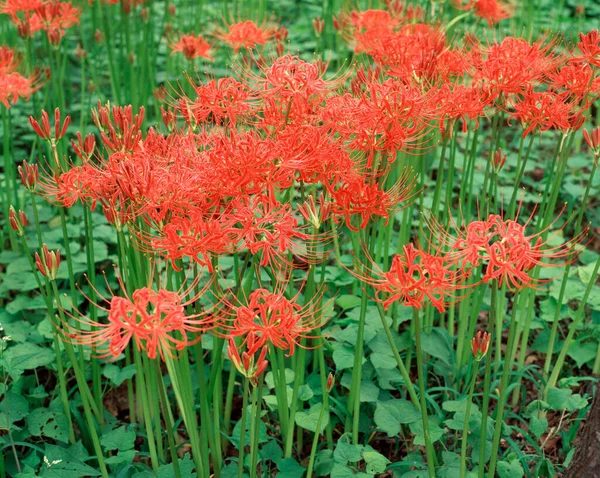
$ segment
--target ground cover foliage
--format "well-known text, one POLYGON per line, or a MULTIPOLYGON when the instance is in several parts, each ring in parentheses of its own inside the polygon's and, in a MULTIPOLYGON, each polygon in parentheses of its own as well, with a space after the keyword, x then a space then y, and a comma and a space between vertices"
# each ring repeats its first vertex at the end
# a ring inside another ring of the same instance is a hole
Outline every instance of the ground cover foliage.
POLYGON ((600 364, 599 226, 600 86, 600 3, 589 0, 510 2, 494 0, 344 2, 339 0, 279 2, 0 0, 0 101, 2 136, 0 262, 0 475, 20 477, 258 477, 560 477, 569 467, 594 396, 600 364))

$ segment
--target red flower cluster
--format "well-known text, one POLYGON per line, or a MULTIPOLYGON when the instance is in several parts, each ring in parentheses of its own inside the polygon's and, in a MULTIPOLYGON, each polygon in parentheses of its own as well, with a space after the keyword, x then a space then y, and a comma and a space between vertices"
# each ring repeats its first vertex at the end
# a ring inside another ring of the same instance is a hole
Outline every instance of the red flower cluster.
POLYGON ((213 61, 213 58, 210 53, 211 45, 204 39, 202 35, 195 36, 194 34, 185 34, 180 37, 178 41, 170 41, 171 54, 178 52, 182 52, 187 59, 204 58, 213 61))
POLYGON ((23 98, 27 99, 36 91, 42 86, 38 72, 29 77, 26 77, 16 71, 20 63, 14 52, 11 48, 4 46, 0 46, 0 101, 6 108, 10 108, 11 103, 13 104, 17 102, 18 98, 23 98))
POLYGON ((106 305, 91 304, 109 313, 107 322, 99 322, 82 315, 68 315, 73 319, 85 326, 77 328, 67 322, 63 324, 66 338, 74 343, 89 346, 101 357, 117 358, 132 340, 139 350, 144 350, 149 358, 153 359, 159 356, 164 360, 165 355, 174 356, 176 352, 201 340, 202 334, 213 326, 213 320, 209 313, 186 315, 185 307, 194 302, 208 289, 209 284, 191 298, 185 299, 196 284, 184 291, 175 292, 162 289, 156 291, 148 287, 137 289, 129 296, 122 297, 116 296, 106 299, 96 291, 106 305))
POLYGON ((249 355, 253 355, 267 344, 287 352, 288 357, 293 355, 296 346, 300 345, 300 340, 307 338, 317 338, 307 334, 322 325, 322 313, 313 305, 320 299, 320 295, 310 303, 303 307, 298 304, 296 298, 287 299, 281 291, 272 292, 261 288, 253 291, 248 298, 247 304, 237 306, 229 305, 224 313, 225 322, 232 322, 229 326, 229 337, 243 337, 243 344, 249 355))
MULTIPOLYGON (((337 27, 357 52, 364 52, 373 59, 381 70, 376 75, 384 74, 397 80, 404 88, 413 89, 416 98, 421 98, 416 121, 407 131, 407 140, 418 138, 420 130, 437 123, 443 132, 447 121, 461 120, 466 131, 466 120, 473 120, 477 128, 479 118, 486 115, 493 109, 508 111, 509 117, 523 124, 525 136, 532 132, 553 129, 565 132, 580 128, 586 111, 600 92, 600 81, 595 66, 600 63, 600 34, 596 31, 581 36, 576 48, 558 44, 555 40, 542 38, 532 43, 522 38, 507 37, 500 41, 485 45, 468 35, 463 43, 448 41, 444 32, 439 26, 419 22, 421 15, 411 11, 391 7, 387 10, 354 11, 343 13, 336 21, 337 27)), ((498 0, 479 0, 470 2, 461 8, 472 8, 492 24, 508 16, 508 11, 498 0)), ((393 92, 389 96, 383 91, 370 91, 365 88, 364 73, 362 80, 358 74, 352 88, 363 90, 370 98, 365 101, 377 101, 376 96, 394 99, 393 92)), ((375 88, 385 88, 386 79, 375 88)), ((403 115, 399 114, 400 123, 404 130, 403 115)))
POLYGON ((276 40, 286 36, 287 32, 284 28, 276 26, 270 23, 266 23, 259 26, 254 22, 250 20, 235 22, 220 29, 215 32, 215 37, 228 44, 232 47, 236 54, 241 48, 250 49, 254 49, 257 45, 264 46, 272 40, 276 40))
MULTIPOLYGON (((153 129, 142 131, 143 109, 135 116, 131 108, 100 107, 92 113, 106 153, 94 159, 80 136, 74 148, 84 164, 42 181, 44 192, 66 207, 83 200, 94 206, 101 202, 108 219, 119 227, 128 224, 136 234, 142 248, 159 254, 178 267, 179 260, 188 257, 212 271, 212 257, 244 250, 259 256, 261 265, 293 262, 292 258, 310 262, 321 260, 327 236, 311 234, 314 221, 298 207, 290 194, 298 187, 324 191, 326 197, 319 206, 325 215, 312 211, 325 224, 328 215, 344 219, 351 228, 364 227, 373 216, 386 218, 413 196, 414 182, 410 173, 404 173, 394 185, 385 187, 394 149, 402 142, 413 141, 418 129, 408 110, 403 127, 388 120, 391 131, 384 130, 372 119, 374 146, 370 150, 357 139, 363 133, 332 117, 331 106, 342 79, 325 79, 323 65, 301 61, 298 57, 283 56, 257 73, 243 71, 240 80, 229 78, 194 86, 196 95, 175 98, 174 109, 163 114, 170 133, 162 135, 153 129), (388 159, 371 168, 373 154, 377 152, 388 159), (149 227, 140 228, 132 224, 139 218, 149 227), (185 122, 183 127, 176 126, 179 118, 185 122)), ((403 89, 398 85, 397 99, 392 108, 420 108, 414 91, 402 97, 403 89)), ((377 96, 365 114, 383 118, 391 103, 377 96)))
POLYGON ((72 5, 70 2, 62 2, 59 0, 5 0, 0 6, 0 12, 11 16, 11 20, 17 27, 19 34, 24 37, 31 36, 36 32, 41 30, 45 31, 51 44, 57 45, 65 34, 65 30, 79 23, 80 10, 72 5))
POLYGON ((440 312, 444 311, 458 287, 458 275, 447 258, 440 255, 433 255, 417 249, 412 243, 403 247, 403 253, 394 256, 389 271, 384 272, 377 268, 361 273, 352 272, 364 282, 369 284, 376 290, 376 299, 381 302, 386 310, 393 302, 400 301, 405 305, 419 309, 423 307, 426 299, 430 301, 440 312))

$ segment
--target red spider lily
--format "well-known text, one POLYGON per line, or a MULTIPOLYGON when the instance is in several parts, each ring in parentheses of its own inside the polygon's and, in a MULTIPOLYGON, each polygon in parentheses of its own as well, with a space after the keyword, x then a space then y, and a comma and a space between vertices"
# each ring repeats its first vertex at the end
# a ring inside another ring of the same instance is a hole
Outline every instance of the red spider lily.
POLYGON ((468 275, 474 267, 484 264, 483 283, 497 281, 499 287, 506 283, 510 289, 515 290, 537 286, 548 281, 532 277, 531 272, 535 266, 546 267, 555 267, 562 266, 573 261, 577 255, 576 246, 587 232, 587 228, 572 239, 556 246, 551 245, 561 230, 555 232, 549 238, 544 239, 556 220, 543 230, 531 235, 526 235, 526 229, 533 217, 533 213, 523 226, 515 220, 507 220, 498 215, 490 215, 486 221, 473 221, 462 227, 456 227, 458 234, 454 237, 447 233, 434 219, 428 218, 432 232, 444 243, 452 249, 448 256, 455 262, 462 265, 463 272, 468 275), (561 263, 546 262, 553 259, 560 259, 561 263))
POLYGON ((331 192, 333 198, 332 213, 344 218, 348 227, 354 231, 365 228, 372 216, 379 216, 387 219, 390 215, 409 205, 416 193, 416 179, 410 170, 405 170, 395 185, 390 189, 385 191, 376 183, 365 182, 364 178, 357 177, 341 185, 341 187, 331 192), (361 220, 359 227, 354 226, 351 219, 353 215, 360 216, 361 220))
POLYGON ((600 91, 600 79, 594 77, 594 73, 589 64, 583 63, 571 63, 564 66, 557 71, 549 75, 552 89, 558 91, 563 91, 582 99, 590 93, 596 93, 600 91))
POLYGON ((14 70, 19 66, 19 62, 10 48, 4 46, 0 48, 0 101, 6 108, 10 108, 11 103, 16 103, 19 97, 27 99, 42 86, 43 83, 38 72, 27 78, 14 70))
POLYGON ((470 58, 475 68, 473 75, 474 81, 486 83, 490 92, 497 94, 511 94, 525 92, 532 86, 545 80, 556 68, 562 62, 558 55, 552 49, 556 40, 542 38, 531 44, 523 38, 506 37, 502 42, 484 47, 474 40, 475 50, 471 53, 470 58))
POLYGON ((43 1, 41 0, 5 0, 0 3, 0 13, 10 15, 13 20, 18 20, 17 14, 23 12, 29 15, 29 13, 34 11, 42 5, 43 1))
POLYGON ((268 350, 268 346, 263 346, 256 359, 256 352, 250 355, 247 351, 243 351, 241 357, 238 350, 238 347, 233 338, 230 337, 228 347, 228 356, 236 368, 242 375, 256 384, 259 377, 265 370, 269 362, 266 359, 266 354, 268 350))
POLYGON ((584 124, 585 118, 582 113, 585 108, 584 106, 580 106, 578 101, 573 99, 568 93, 555 93, 550 91, 540 92, 536 92, 531 89, 514 103, 514 112, 512 112, 510 117, 519 120, 526 128, 523 133, 523 137, 536 130, 543 131, 554 129, 565 132, 578 129, 584 124))
POLYGON ((597 30, 593 30, 586 34, 579 32, 579 38, 580 40, 577 45, 581 55, 573 57, 570 61, 575 62, 583 62, 600 68, 600 32, 597 30))
POLYGON ((183 97, 176 102, 175 109, 192 127, 206 123, 213 122, 218 125, 227 124, 236 125, 239 120, 248 117, 253 110, 251 102, 256 96, 246 85, 232 78, 213 79, 205 84, 196 85, 189 79, 194 89, 194 97, 183 97))
POLYGON ((172 41, 168 42, 171 49, 171 54, 178 52, 182 52, 186 58, 190 60, 199 57, 213 61, 213 58, 210 54, 211 45, 206 41, 204 39, 202 35, 184 34, 179 39, 177 42, 172 41))
POLYGON ((207 267, 209 272, 213 272, 212 257, 228 252, 233 250, 232 235, 229 231, 230 221, 218 218, 212 219, 206 219, 201 217, 189 216, 187 217, 175 217, 159 231, 160 235, 145 235, 139 230, 136 235, 140 242, 142 250, 153 251, 171 261, 172 267, 176 270, 181 270, 177 264, 178 260, 187 257, 199 265, 207 267))
POLYGON ((36 251, 35 256, 35 262, 38 269, 41 274, 46 277, 51 281, 55 280, 57 275, 60 264, 60 250, 53 251, 49 251, 45 243, 41 252, 41 257, 36 251))
POLYGON ((490 27, 504 19, 510 18, 512 14, 507 4, 501 0, 470 0, 467 5, 460 7, 466 10, 472 8, 474 9, 475 15, 482 18, 487 21, 490 27))
POLYGON ((454 270, 452 261, 442 255, 433 255, 418 249, 411 243, 403 247, 403 253, 394 256, 389 270, 384 272, 369 258, 370 266, 361 265, 350 271, 357 278, 375 289, 375 297, 386 309, 393 303, 399 301, 406 306, 421 309, 427 300, 441 312, 445 311, 450 301, 457 298, 454 294, 457 290, 460 279, 460 273, 454 270))
POLYGON ((16 212, 13 206, 10 206, 9 211, 9 223, 12 229, 20 236, 24 236, 24 229, 27 225, 27 218, 24 212, 20 210, 16 212))
POLYGON ((485 86, 471 85, 467 86, 459 84, 450 83, 446 83, 436 92, 435 96, 439 104, 440 128, 443 134, 447 129, 445 123, 446 119, 451 121, 460 119, 463 123, 462 131, 467 132, 468 127, 467 120, 472 120, 475 124, 475 130, 479 125, 479 118, 483 116, 487 107, 491 106, 496 96, 485 86))
POLYGON ((41 118, 41 125, 31 116, 29 117, 29 121, 35 133, 41 138, 47 141, 57 142, 64 136, 69 125, 71 117, 67 115, 61 127, 61 114, 59 108, 56 108, 54 116, 54 137, 52 134, 48 115, 45 110, 42 110, 41 118))
POLYGON ((65 30, 79 23, 80 10, 72 6, 71 2, 49 1, 37 7, 31 18, 31 32, 42 30, 46 31, 50 44, 57 45, 65 34, 65 30))
POLYGON ((228 44, 230 44, 236 54, 240 48, 252 49, 259 45, 263 46, 268 42, 276 37, 280 31, 279 27, 272 25, 264 24, 260 26, 250 20, 229 24, 225 29, 220 29, 215 33, 215 37, 228 44))
POLYGON ((6 46, 0 46, 0 76, 3 75, 9 74, 17 70, 20 63, 20 60, 15 53, 10 47, 6 46))
POLYGON ((137 115, 133 116, 132 106, 118 107, 113 106, 111 110, 110 105, 102 106, 99 100, 97 109, 92 111, 92 115, 94 122, 101 132, 101 139, 105 147, 111 152, 122 151, 130 151, 137 145, 142 138, 142 134, 140 130, 144 119, 145 108, 141 106, 137 115))
POLYGON ((297 303, 299 293, 291 299, 286 298, 282 290, 286 288, 277 283, 274 293, 262 288, 254 290, 247 299, 246 303, 237 305, 225 302, 225 308, 222 312, 223 323, 230 337, 241 337, 249 355, 255 354, 258 350, 268 344, 287 352, 287 356, 293 355, 297 346, 307 347, 300 342, 304 339, 315 339, 320 338, 309 333, 320 327, 327 321, 323 315, 323 308, 317 305, 321 302, 322 290, 307 304, 302 306, 297 303))
POLYGON ((83 139, 80 132, 77 132, 76 137, 78 141, 72 140, 71 143, 72 147, 77 156, 81 159, 84 163, 90 160, 93 155, 95 148, 96 143, 94 135, 90 133, 83 139))
POLYGON ((499 149, 493 153, 491 158, 493 169, 496 174, 501 170, 506 162, 507 156, 506 154, 503 154, 502 149, 499 149))
POLYGON ((589 134, 587 130, 583 130, 583 135, 585 140, 589 147, 596 157, 600 155, 600 127, 597 127, 590 132, 589 134))
POLYGON ((476 361, 480 361, 484 358, 488 351, 491 339, 491 335, 486 332, 478 331, 472 340, 472 352, 474 357, 476 361))
POLYGON ((388 161, 394 161, 398 151, 417 150, 428 130, 429 115, 433 112, 434 102, 432 96, 402 82, 394 79, 387 79, 383 83, 373 82, 365 85, 365 91, 353 97, 347 94, 329 101, 325 117, 326 122, 338 131, 343 139, 348 140, 350 149, 368 152, 367 168, 371 167, 375 152, 382 152, 388 161))
POLYGON ((36 189, 39 178, 39 170, 38 165, 34 164, 28 164, 25 159, 22 164, 18 167, 18 171, 23 185, 31 192, 32 192, 36 189))
POLYGON ((90 301, 91 305, 108 312, 107 322, 95 321, 80 314, 66 314, 85 327, 77 328, 68 323, 63 323, 65 339, 77 344, 89 346, 97 353, 99 357, 117 359, 132 340, 139 351, 144 350, 150 360, 159 357, 164 360, 166 356, 175 357, 176 353, 201 340, 203 333, 215 325, 209 310, 198 314, 186 315, 185 308, 194 302, 210 289, 210 281, 198 293, 191 295, 192 290, 196 287, 198 279, 186 289, 181 289, 176 292, 163 289, 154 290, 148 286, 136 290, 129 296, 113 296, 109 299, 103 297, 98 291, 94 289, 106 306, 90 301))
POLYGON ((317 17, 312 20, 313 28, 314 31, 316 36, 320 37, 324 30, 325 25, 325 21, 320 17, 317 17))

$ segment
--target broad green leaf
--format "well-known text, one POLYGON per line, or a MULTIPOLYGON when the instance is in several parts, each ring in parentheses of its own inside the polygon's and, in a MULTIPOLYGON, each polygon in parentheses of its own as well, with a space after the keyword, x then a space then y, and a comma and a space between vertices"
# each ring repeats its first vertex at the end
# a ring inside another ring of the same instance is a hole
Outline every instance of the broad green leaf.
POLYGON ((306 469, 297 463, 294 459, 290 458, 286 458, 277 462, 277 467, 279 471, 276 476, 278 478, 300 478, 305 474, 306 469))
POLYGON ((376 474, 383 473, 390 462, 386 457, 375 451, 363 451, 363 458, 366 464, 366 473, 376 474))
POLYGON ((497 474, 499 478, 521 478, 524 476, 524 472, 523 468, 519 462, 515 460, 510 462, 506 461, 499 461, 497 467, 497 474))
POLYGON ((24 371, 48 365, 54 362, 55 358, 53 351, 48 348, 41 347, 32 343, 21 343, 13 346, 4 352, 3 360, 6 365, 6 369, 14 380, 18 379, 24 371))
POLYGON ((136 372, 136 368, 135 364, 131 364, 127 366, 122 367, 108 362, 105 366, 102 372, 103 376, 109 379, 114 386, 120 386, 125 380, 130 379, 134 376, 136 372))
POLYGON ((538 440, 546 430, 548 426, 548 421, 546 417, 541 417, 531 416, 529 426, 529 430, 538 440))
POLYGON ((401 424, 411 424, 421 419, 420 412, 415 405, 408 401, 403 399, 395 399, 384 402, 378 402, 374 415, 374 421, 379 428, 390 436, 397 436, 400 432, 401 428, 401 424))
MULTIPOLYGON (((178 460, 181 477, 190 478, 195 478, 197 475, 194 464, 189 454, 186 453, 183 458, 178 460)), ((165 465, 160 466, 156 475, 157 478, 176 478, 175 471, 172 462, 171 464, 165 465)), ((237 465, 236 467, 236 477, 237 475, 237 465)))
MULTIPOLYGON (((310 407, 309 411, 297 411, 295 419, 297 425, 314 433, 317 433, 317 427, 323 404, 319 403, 310 407)), ((318 431, 321 434, 329 422, 329 414, 324 411, 321 420, 321 425, 318 431)))
POLYGON ((125 451, 133 449, 136 437, 135 431, 131 430, 127 430, 127 426, 122 426, 118 428, 102 435, 100 442, 103 447, 106 451, 110 451, 114 450, 125 451))
POLYGON ((45 453, 47 460, 51 465, 50 467, 42 466, 41 476, 51 478, 74 478, 94 476, 98 476, 102 474, 90 466, 86 464, 74 455, 67 449, 46 443, 45 448, 45 453))
POLYGON ((58 441, 67 442, 68 440, 69 427, 68 420, 64 413, 54 412, 46 408, 36 408, 27 416, 26 421, 30 435, 40 437, 44 436, 58 441))
POLYGON ((5 430, 10 429, 21 429, 13 424, 19 421, 26 417, 29 413, 29 406, 27 400, 22 396, 12 392, 7 392, 0 404, 0 429, 5 430))

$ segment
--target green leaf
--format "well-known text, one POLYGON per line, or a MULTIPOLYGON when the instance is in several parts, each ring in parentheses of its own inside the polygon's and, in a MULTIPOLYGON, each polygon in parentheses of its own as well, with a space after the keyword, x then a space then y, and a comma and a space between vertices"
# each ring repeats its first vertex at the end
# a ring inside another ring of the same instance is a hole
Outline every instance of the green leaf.
POLYGON ((114 386, 119 386, 126 380, 130 379, 134 376, 136 372, 136 367, 134 363, 124 367, 120 367, 114 364, 110 363, 106 364, 102 372, 103 376, 109 379, 114 386))
POLYGON ((386 457, 375 451, 364 451, 363 454, 363 460, 367 463, 366 470, 367 473, 376 474, 385 472, 387 465, 391 462, 386 457))
MULTIPOLYGON (((310 407, 309 411, 297 411, 295 419, 297 425, 314 433, 317 433, 317 426, 322 409, 322 404, 318 403, 310 407)), ((322 433, 329 421, 329 414, 324 412, 321 421, 321 426, 318 433, 322 433)))
POLYGON ((6 364, 6 369, 13 379, 16 380, 21 376, 24 371, 48 365, 54 362, 55 358, 53 351, 48 348, 41 347, 32 343, 21 343, 13 346, 4 352, 3 362, 6 364))
POLYGON ((41 476, 52 478, 75 478, 91 476, 98 476, 102 474, 79 459, 76 454, 71 453, 71 449, 66 449, 50 444, 45 444, 45 453, 47 460, 51 465, 50 467, 42 466, 41 476))
POLYGON ((333 355, 333 359, 335 363, 337 371, 354 367, 354 351, 349 348, 344 346, 340 346, 334 350, 333 355))
POLYGON ((532 416, 530 419, 529 430, 538 440, 546 430, 548 426, 548 421, 546 417, 540 417, 532 416))
POLYGON ((519 461, 514 461, 509 462, 505 461, 499 461, 497 467, 497 474, 499 478, 522 478, 524 475, 524 471, 519 461))
POLYGON ((10 429, 21 429, 13 424, 19 421, 26 417, 29 413, 29 407, 26 399, 22 396, 12 392, 8 392, 0 403, 0 429, 5 430, 10 429))
POLYGON ((374 421, 379 428, 390 436, 397 436, 400 432, 401 428, 400 424, 411 424, 421 419, 420 412, 415 405, 408 401, 403 399, 395 399, 384 402, 378 402, 374 415, 374 421))
POLYGON ((450 365, 453 363, 453 352, 452 339, 446 330, 438 328, 433 328, 430 333, 423 333, 421 339, 422 348, 426 353, 443 361, 445 364, 450 365))
MULTIPOLYGON (((441 439, 444 434, 444 430, 438 426, 437 421, 438 421, 437 417, 433 416, 429 416, 428 422, 429 434, 430 439, 432 444, 441 439)), ((417 445, 425 446, 425 442, 423 424, 422 420, 419 420, 409 425, 412 432, 415 436, 413 443, 417 445)))
POLYGON ((334 302, 341 308, 345 310, 348 309, 355 308, 361 305, 361 297, 353 295, 340 295, 334 302))
POLYGON ((595 359, 597 352, 598 347, 598 343, 589 341, 582 343, 578 339, 569 346, 568 352, 568 356, 574 360, 579 368, 595 359))
POLYGON ((547 401, 550 407, 555 410, 565 410, 568 406, 568 400, 572 393, 572 391, 568 389, 561 389, 554 387, 548 389, 547 396, 547 401))
POLYGON ((67 442, 69 426, 67 417, 62 412, 54 412, 46 408, 36 408, 27 416, 26 421, 30 435, 40 437, 44 436, 58 441, 67 442))
POLYGON ((380 389, 372 382, 363 381, 365 382, 361 382, 360 389, 360 402, 376 402, 380 393, 380 389))
POLYGON ((279 471, 276 476, 278 478, 301 478, 306 470, 306 469, 297 463, 294 459, 290 458, 285 458, 277 463, 277 467, 279 471))
POLYGON ((110 451, 114 450, 125 451, 133 449, 136 436, 135 432, 132 430, 127 430, 126 426, 122 426, 118 428, 102 435, 100 442, 106 451, 110 451))
MULTIPOLYGON (((178 462, 181 474, 181 477, 190 478, 195 478, 197 475, 194 464, 190 457, 190 455, 186 453, 183 458, 178 460, 178 462)), ((175 470, 172 463, 167 465, 161 465, 158 469, 156 476, 158 478, 176 478, 175 470)), ((236 477, 237 475, 237 465, 236 467, 236 477)))
POLYGON ((267 444, 262 447, 259 452, 261 457, 263 461, 271 461, 275 463, 282 459, 283 455, 282 449, 276 441, 277 440, 270 440, 267 444))
POLYGON ((396 361, 392 355, 387 354, 378 352, 373 352, 369 358, 373 365, 377 369, 393 369, 397 367, 396 361))
POLYGON ((363 445, 354 445, 348 442, 348 438, 346 434, 344 436, 340 438, 334 451, 334 459, 337 463, 341 464, 354 463, 361 461, 362 457, 363 445))

